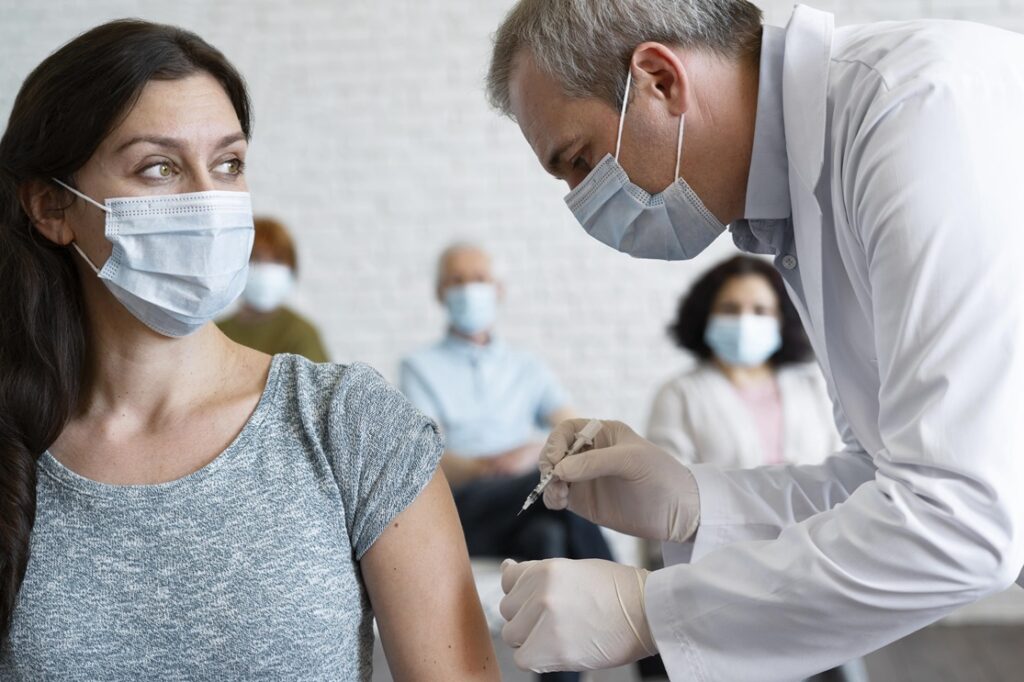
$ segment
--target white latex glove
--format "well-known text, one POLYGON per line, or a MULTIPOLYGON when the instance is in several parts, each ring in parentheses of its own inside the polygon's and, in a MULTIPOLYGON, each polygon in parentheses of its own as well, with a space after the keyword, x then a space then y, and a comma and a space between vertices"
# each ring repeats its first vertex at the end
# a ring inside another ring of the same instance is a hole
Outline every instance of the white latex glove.
POLYGON ((644 602, 644 587, 648 571, 603 560, 581 560, 555 559, 517 563, 509 558, 502 565, 502 587, 506 594, 500 605, 501 615, 508 621, 502 631, 503 640, 515 649, 514 660, 521 669, 537 672, 595 670, 620 666, 658 653, 646 617, 644 602))
POLYGON ((591 449, 569 457, 565 456, 579 432, 589 420, 577 419, 561 423, 551 434, 541 455, 540 468, 543 475, 554 466, 555 477, 545 490, 544 503, 550 509, 567 509, 595 523, 633 536, 658 541, 687 542, 695 532, 699 523, 700 507, 697 484, 690 470, 677 459, 641 437, 622 422, 605 421, 591 449))

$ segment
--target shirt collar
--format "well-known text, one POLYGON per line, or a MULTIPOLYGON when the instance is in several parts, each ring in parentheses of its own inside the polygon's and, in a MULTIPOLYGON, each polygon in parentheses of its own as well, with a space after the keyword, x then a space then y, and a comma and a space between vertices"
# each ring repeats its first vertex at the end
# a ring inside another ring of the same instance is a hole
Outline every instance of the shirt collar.
POLYGON ((442 343, 444 348, 455 353, 475 359, 483 357, 489 357, 499 354, 504 347, 502 343, 492 331, 490 340, 487 344, 482 346, 472 342, 450 331, 442 343))
POLYGON ((772 220, 785 219, 791 217, 791 208, 788 175, 788 162, 783 114, 783 66, 785 50, 785 29, 766 25, 763 30, 760 64, 759 89, 754 136, 744 218, 748 220, 772 220))

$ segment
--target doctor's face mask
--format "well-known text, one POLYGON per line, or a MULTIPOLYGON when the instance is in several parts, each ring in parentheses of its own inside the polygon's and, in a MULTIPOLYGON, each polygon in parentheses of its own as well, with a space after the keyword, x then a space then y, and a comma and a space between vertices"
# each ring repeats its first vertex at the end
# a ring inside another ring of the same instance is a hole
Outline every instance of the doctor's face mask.
POLYGON ((632 182, 618 160, 621 149, 623 126, 630 96, 632 71, 629 71, 620 117, 614 157, 609 153, 565 199, 569 208, 588 234, 605 244, 637 258, 668 260, 687 260, 700 253, 725 230, 725 226, 707 209, 699 197, 679 174, 683 145, 685 114, 680 116, 674 182, 662 192, 653 196, 632 182))

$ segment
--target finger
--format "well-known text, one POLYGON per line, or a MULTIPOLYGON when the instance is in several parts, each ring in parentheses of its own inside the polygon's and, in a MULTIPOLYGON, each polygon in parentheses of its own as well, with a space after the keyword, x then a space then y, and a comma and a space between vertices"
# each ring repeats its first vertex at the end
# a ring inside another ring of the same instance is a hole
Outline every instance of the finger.
POLYGON ((630 479, 632 474, 636 467, 631 458, 627 456, 622 447, 609 447, 589 451, 565 458, 555 466, 555 475, 564 482, 569 483, 592 480, 605 477, 613 477, 630 479))
POLYGON ((545 610, 539 599, 529 599, 518 611, 502 628, 502 638, 505 643, 514 648, 520 647, 529 640, 530 636, 542 621, 545 610))
POLYGON ((535 561, 517 562, 511 559, 506 559, 502 564, 502 587, 503 591, 506 595, 510 592, 524 572, 530 567, 538 562, 535 561))
POLYGON ((571 447, 577 434, 589 421, 585 419, 572 419, 561 422, 550 434, 541 454, 541 459, 555 464, 561 460, 571 447))
POLYGON ((545 489, 543 498, 544 504, 548 509, 555 510, 565 509, 568 505, 569 501, 569 491, 568 484, 558 479, 553 479, 545 489))

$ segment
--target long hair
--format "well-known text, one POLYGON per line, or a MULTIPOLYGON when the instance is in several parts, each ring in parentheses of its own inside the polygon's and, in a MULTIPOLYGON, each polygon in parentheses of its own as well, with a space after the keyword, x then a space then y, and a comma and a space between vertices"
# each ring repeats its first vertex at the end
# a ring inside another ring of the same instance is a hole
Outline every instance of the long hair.
POLYGON ((678 346, 691 352, 703 361, 713 357, 714 353, 704 340, 705 332, 715 299, 728 281, 736 277, 754 275, 763 277, 771 286, 776 295, 780 309, 782 346, 768 361, 775 367, 807 361, 812 358, 812 350, 798 314, 789 297, 780 274, 767 261, 747 256, 736 256, 717 265, 701 277, 681 300, 676 319, 669 327, 669 333, 678 346))
POLYGON ((88 340, 79 281, 68 249, 53 243, 38 233, 19 198, 19 190, 30 182, 56 178, 73 185, 73 174, 86 164, 104 139, 128 113, 150 80, 177 80, 202 71, 218 79, 231 101, 247 138, 251 131, 250 104, 243 79, 221 53, 194 34, 176 27, 125 19, 101 25, 70 41, 35 68, 21 86, 0 145, 0 647, 9 634, 18 593, 28 565, 31 533, 36 513, 36 471, 38 458, 57 439, 79 406, 88 340))

